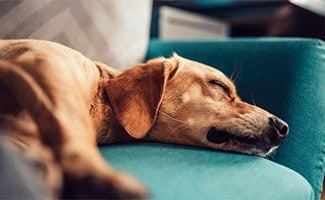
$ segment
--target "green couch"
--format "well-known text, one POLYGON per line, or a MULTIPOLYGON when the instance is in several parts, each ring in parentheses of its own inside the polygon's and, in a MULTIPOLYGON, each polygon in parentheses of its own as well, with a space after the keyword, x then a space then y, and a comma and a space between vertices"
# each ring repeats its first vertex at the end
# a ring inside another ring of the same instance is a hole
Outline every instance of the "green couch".
POLYGON ((213 150, 167 144, 138 142, 130 144, 120 144, 104 146, 100 149, 103 155, 112 165, 121 170, 133 174, 149 188, 152 199, 296 199, 320 199, 325 168, 325 43, 319 40, 296 38, 253 38, 251 39, 240 39, 193 41, 167 41, 151 40, 147 52, 147 59, 163 55, 167 57, 176 52, 181 56, 196 60, 218 68, 230 76, 235 75, 239 94, 244 100, 256 104, 277 115, 289 123, 290 132, 288 137, 274 154, 267 159, 253 156, 230 153, 213 150))

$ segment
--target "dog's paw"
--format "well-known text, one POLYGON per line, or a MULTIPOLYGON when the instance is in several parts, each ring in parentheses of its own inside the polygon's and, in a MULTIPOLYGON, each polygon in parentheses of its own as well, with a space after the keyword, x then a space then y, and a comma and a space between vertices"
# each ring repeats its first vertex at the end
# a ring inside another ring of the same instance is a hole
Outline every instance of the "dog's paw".
POLYGON ((71 175, 65 175, 64 185, 64 189, 62 195, 62 199, 142 199, 147 197, 148 193, 146 189, 136 180, 132 177, 126 174, 118 173, 114 172, 112 175, 103 177, 98 177, 94 175, 88 175, 81 178, 76 177, 71 175))

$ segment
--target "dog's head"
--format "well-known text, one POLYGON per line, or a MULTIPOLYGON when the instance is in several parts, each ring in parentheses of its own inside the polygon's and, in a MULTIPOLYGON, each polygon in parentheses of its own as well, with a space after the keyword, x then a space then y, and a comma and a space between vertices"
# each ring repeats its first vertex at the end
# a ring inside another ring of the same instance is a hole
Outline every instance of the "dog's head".
POLYGON ((146 63, 127 70, 117 77, 109 81, 107 87, 107 92, 116 118, 123 128, 134 138, 197 146, 264 156, 273 150, 288 135, 288 125, 277 117, 258 107, 244 102, 238 97, 234 84, 221 72, 203 64, 175 55, 168 59, 162 58, 154 59, 146 63))

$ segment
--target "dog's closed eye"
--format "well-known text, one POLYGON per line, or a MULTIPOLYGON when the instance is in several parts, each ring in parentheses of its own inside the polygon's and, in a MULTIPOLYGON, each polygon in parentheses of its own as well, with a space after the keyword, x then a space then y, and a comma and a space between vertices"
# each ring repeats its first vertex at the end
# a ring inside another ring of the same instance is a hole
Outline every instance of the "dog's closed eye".
POLYGON ((235 98, 231 95, 231 91, 229 87, 222 82, 218 80, 211 80, 209 81, 210 85, 216 86, 222 88, 227 95, 229 98, 230 96, 230 98, 232 102, 235 98))
POLYGON ((210 83, 212 85, 220 87, 228 94, 230 93, 230 88, 226 85, 220 81, 218 80, 210 80, 209 84, 210 83))

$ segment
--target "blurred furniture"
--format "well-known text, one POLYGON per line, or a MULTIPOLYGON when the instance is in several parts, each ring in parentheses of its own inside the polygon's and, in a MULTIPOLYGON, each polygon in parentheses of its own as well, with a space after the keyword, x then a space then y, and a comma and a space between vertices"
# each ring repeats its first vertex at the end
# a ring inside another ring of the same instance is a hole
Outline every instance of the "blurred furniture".
POLYGON ((173 1, 155 0, 153 6, 153 14, 151 29, 151 37, 158 37, 158 29, 159 9, 163 6, 170 6, 192 12, 196 14, 225 21, 230 27, 230 37, 236 37, 259 36, 289 36, 315 38, 325 39, 325 8, 318 8, 317 12, 313 12, 313 9, 305 9, 311 4, 318 2, 317 6, 323 7, 324 3, 319 0, 306 1, 302 0, 291 0, 291 2, 284 0, 279 0, 275 1, 271 0, 256 1, 246 0, 195 0, 183 1, 179 0, 173 1))
POLYGON ((132 1, 126 0, 112 1, 94 0, 90 1, 86 0, 69 1, 47 0, 18 0, 12 1, 8 0, 0 1, 0 39, 15 39, 20 38, 43 39, 58 42, 77 50, 93 60, 100 61, 119 69, 124 69, 137 62, 141 62, 146 52, 146 47, 148 46, 151 11, 152 0, 132 1))

